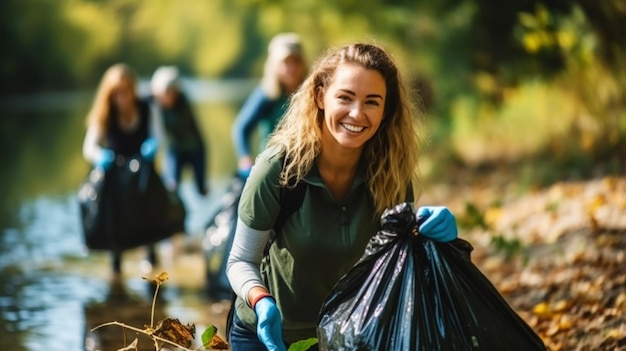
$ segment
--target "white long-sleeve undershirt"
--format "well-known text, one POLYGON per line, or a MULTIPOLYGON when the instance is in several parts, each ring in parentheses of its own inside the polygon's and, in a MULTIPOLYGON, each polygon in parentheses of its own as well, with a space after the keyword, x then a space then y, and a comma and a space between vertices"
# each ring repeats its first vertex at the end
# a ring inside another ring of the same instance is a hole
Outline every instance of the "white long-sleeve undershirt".
POLYGON ((227 263, 226 272, 232 288, 235 293, 249 304, 248 297, 248 293, 253 287, 258 286, 265 287, 260 272, 260 266, 263 256, 265 247, 269 238, 270 230, 256 230, 251 228, 238 219, 232 248, 227 263))
POLYGON ((83 144, 82 150, 83 156, 85 159, 92 163, 101 158, 102 150, 102 141, 104 137, 103 133, 99 127, 95 126, 90 126, 87 130, 83 144))

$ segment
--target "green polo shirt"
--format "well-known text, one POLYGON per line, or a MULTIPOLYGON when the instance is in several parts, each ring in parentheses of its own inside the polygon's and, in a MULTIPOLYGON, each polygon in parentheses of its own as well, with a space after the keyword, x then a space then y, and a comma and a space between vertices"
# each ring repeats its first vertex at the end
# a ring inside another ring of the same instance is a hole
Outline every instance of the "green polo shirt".
MULTIPOLYGON (((335 284, 361 257, 370 238, 378 231, 380 218, 376 216, 367 188, 365 177, 365 164, 361 163, 349 194, 344 201, 339 202, 334 199, 324 183, 316 166, 305 176, 304 181, 308 183, 301 208, 287 219, 280 234, 270 248, 270 266, 268 270, 268 288, 275 298, 283 318, 283 338, 289 343, 316 336, 316 328, 319 311, 328 294, 335 284)), ((239 218, 246 225, 257 230, 271 229, 280 211, 278 178, 282 168, 283 157, 277 148, 271 148, 260 154, 255 161, 254 170, 246 182, 239 205, 239 218)), ((237 314, 252 330, 256 330, 256 318, 253 311, 241 300, 237 301, 237 314)))

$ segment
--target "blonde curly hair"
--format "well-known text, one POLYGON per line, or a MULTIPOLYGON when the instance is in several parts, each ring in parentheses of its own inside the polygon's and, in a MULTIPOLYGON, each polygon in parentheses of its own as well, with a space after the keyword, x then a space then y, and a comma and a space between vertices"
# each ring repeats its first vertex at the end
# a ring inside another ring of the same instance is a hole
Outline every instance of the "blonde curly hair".
POLYGON ((367 184, 378 216, 386 209, 406 200, 407 190, 413 191, 416 201, 419 182, 418 164, 423 138, 423 128, 420 128, 421 118, 417 105, 412 99, 413 95, 408 93, 402 81, 396 64, 390 55, 377 45, 365 43, 356 43, 328 51, 315 62, 309 75, 292 97, 287 111, 270 137, 268 147, 280 145, 285 153, 285 163, 279 181, 282 186, 293 186, 299 181, 312 169, 321 150, 321 131, 324 115, 315 102, 318 90, 327 88, 331 83, 335 72, 340 65, 348 63, 361 65, 366 68, 380 72, 384 78, 387 89, 384 110, 384 116, 378 131, 365 145, 363 157, 368 161, 367 184))

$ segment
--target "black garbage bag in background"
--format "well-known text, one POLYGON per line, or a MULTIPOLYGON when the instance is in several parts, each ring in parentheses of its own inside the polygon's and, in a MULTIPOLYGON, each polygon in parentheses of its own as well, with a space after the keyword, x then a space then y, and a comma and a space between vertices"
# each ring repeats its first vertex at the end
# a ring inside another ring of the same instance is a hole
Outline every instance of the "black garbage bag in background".
POLYGON ((493 350, 522 351, 547 350, 542 341, 536 334, 512 309, 491 283, 470 260, 471 244, 461 239, 448 243, 438 243, 417 234, 417 220, 411 204, 403 203, 385 212, 381 219, 382 228, 370 241, 361 259, 334 287, 321 309, 317 333, 321 350, 421 350, 425 351, 450 350, 493 350))
POLYGON ((207 290, 209 297, 216 299, 226 299, 231 297, 232 290, 226 274, 226 267, 228 255, 233 243, 236 226, 239 200, 244 186, 245 180, 238 176, 234 176, 231 180, 226 192, 221 198, 219 206, 214 214, 207 223, 203 243, 206 270, 207 286, 207 290))
POLYGON ((106 171, 96 168, 92 169, 80 187, 77 196, 85 245, 92 250, 124 250, 155 243, 178 233, 183 233, 186 213, 184 206, 177 194, 166 189, 152 162, 145 162, 138 156, 122 159, 106 171))

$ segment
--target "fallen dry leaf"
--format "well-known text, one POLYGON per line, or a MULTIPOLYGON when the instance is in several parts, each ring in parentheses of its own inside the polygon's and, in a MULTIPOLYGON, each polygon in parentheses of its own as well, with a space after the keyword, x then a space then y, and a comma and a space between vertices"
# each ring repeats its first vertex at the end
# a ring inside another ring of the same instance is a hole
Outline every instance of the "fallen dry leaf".
POLYGON ((154 330, 153 334, 159 337, 185 347, 188 348, 191 346, 195 333, 195 325, 192 324, 184 325, 177 319, 168 317, 158 322, 154 330))
POLYGON ((218 350, 226 350, 230 349, 228 343, 224 340, 216 333, 217 334, 214 334, 210 341, 209 345, 209 349, 218 350))

